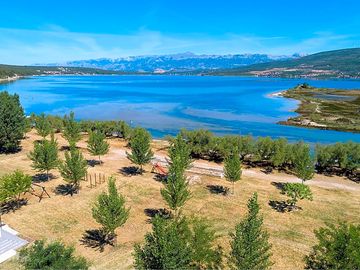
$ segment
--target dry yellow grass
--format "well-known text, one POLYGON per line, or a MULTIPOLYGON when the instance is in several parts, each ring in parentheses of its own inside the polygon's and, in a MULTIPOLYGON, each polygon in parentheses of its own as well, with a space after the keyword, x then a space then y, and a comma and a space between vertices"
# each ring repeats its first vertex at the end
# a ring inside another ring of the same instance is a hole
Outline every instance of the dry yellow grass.
MULTIPOLYGON (((271 182, 288 178, 289 176, 281 174, 263 175, 258 169, 245 172, 241 181, 236 183, 235 195, 226 196, 211 194, 205 186, 212 184, 230 186, 224 179, 201 175, 200 182, 191 186, 192 197, 183 209, 184 214, 207 217, 217 230, 219 237, 218 242, 227 250, 229 245, 229 234, 234 228, 236 224, 246 214, 246 202, 253 192, 258 192, 265 227, 269 232, 272 245, 274 269, 302 269, 304 257, 316 241, 313 231, 328 222, 343 220, 360 223, 360 187, 356 184, 338 177, 331 178, 317 175, 311 184, 315 200, 298 203, 304 210, 290 213, 278 213, 268 205, 269 200, 281 200, 285 199, 271 182), (324 187, 326 182, 332 183, 331 188, 324 187)), ((103 158, 104 164, 89 168, 88 172, 101 172, 109 176, 116 175, 118 189, 126 198, 127 205, 131 207, 130 218, 123 227, 117 230, 118 240, 116 247, 106 247, 103 253, 82 245, 79 241, 86 230, 100 227, 91 217, 91 205, 99 193, 106 189, 106 182, 94 188, 89 188, 87 183, 83 181, 80 193, 72 197, 54 194, 54 190, 57 185, 64 183, 57 171, 53 171, 55 178, 48 182, 42 183, 50 192, 51 198, 45 198, 39 203, 35 196, 27 195, 29 203, 16 212, 4 215, 3 220, 27 239, 32 240, 38 239, 61 240, 65 243, 76 247, 77 254, 84 256, 91 262, 93 269, 131 269, 133 261, 132 253, 134 244, 143 241, 144 234, 152 229, 148 216, 144 213, 144 209, 156 209, 166 207, 160 195, 162 184, 154 179, 154 174, 149 173, 151 166, 146 167, 147 172, 143 175, 131 176, 124 176, 119 172, 122 167, 131 165, 124 155, 125 143, 117 139, 112 139, 110 153, 103 158)), ((32 131, 22 143, 24 149, 17 154, 7 155, 0 155, 0 175, 18 169, 33 175, 37 173, 30 168, 31 163, 27 157, 28 152, 32 149, 32 142, 38 138, 32 131)), ((19 267, 16 261, 12 260, 0 265, 1 269, 15 269, 19 267)), ((154 149, 157 154, 166 154, 160 142, 154 142, 154 149)), ((90 158, 86 150, 86 137, 79 144, 86 157, 90 158)), ((67 145, 61 135, 57 135, 60 146, 67 145)))

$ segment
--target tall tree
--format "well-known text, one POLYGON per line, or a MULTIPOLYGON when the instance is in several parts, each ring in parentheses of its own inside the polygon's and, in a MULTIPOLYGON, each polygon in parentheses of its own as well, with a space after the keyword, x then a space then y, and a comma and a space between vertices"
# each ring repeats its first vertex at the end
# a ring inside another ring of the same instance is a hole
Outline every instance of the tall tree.
POLYGON ((130 209, 125 207, 125 200, 123 196, 117 192, 114 178, 110 177, 108 183, 108 195, 104 192, 98 196, 97 200, 95 204, 92 209, 92 214, 94 219, 103 226, 103 231, 106 236, 108 241, 111 241, 116 236, 115 229, 122 226, 128 220, 129 214, 130 209))
POLYGON ((81 139, 81 129, 79 123, 78 124, 75 120, 75 117, 73 112, 71 112, 69 116, 65 115, 63 120, 63 124, 64 128, 63 133, 64 138, 69 142, 70 146, 75 146, 77 142, 81 139))
POLYGON ((234 194, 234 190, 235 182, 239 181, 241 178, 241 174, 242 174, 240 157, 237 150, 234 150, 233 152, 228 155, 225 159, 224 164, 224 173, 225 177, 228 181, 232 182, 232 194, 234 194))
POLYGON ((59 163, 58 154, 58 146, 57 142, 54 138, 54 135, 52 134, 50 142, 49 140, 45 140, 38 142, 34 142, 34 147, 33 151, 29 153, 29 157, 32 161, 33 162, 32 167, 37 170, 41 172, 45 172, 47 177, 47 180, 49 180, 49 171, 56 168, 57 167, 59 163))
POLYGON ((72 196, 74 191, 78 191, 80 186, 80 181, 85 177, 87 170, 87 162, 79 150, 73 147, 69 151, 65 152, 65 161, 60 163, 59 168, 61 175, 67 183, 68 182, 71 186, 71 194, 72 196))
POLYGON ((152 232, 145 235, 145 242, 143 246, 135 245, 135 268, 138 269, 212 269, 222 269, 221 252, 219 248, 213 248, 215 237, 213 230, 202 220, 197 219, 196 221, 192 222, 182 216, 174 219, 165 219, 157 215, 153 220, 152 224, 153 228, 152 232))
POLYGON ((109 152, 109 143, 106 142, 106 138, 105 134, 99 131, 91 131, 89 137, 87 148, 90 153, 94 156, 98 156, 99 157, 99 161, 101 164, 101 155, 105 155, 106 154, 109 152))
POLYGON ((49 135, 52 131, 51 123, 50 122, 47 116, 43 113, 40 114, 40 115, 35 118, 35 127, 39 135, 44 138, 49 135))
POLYGON ((75 247, 67 247, 60 242, 54 242, 46 244, 44 240, 37 240, 30 246, 21 250, 19 254, 19 260, 20 262, 26 270, 39 269, 67 269, 71 270, 80 269, 84 270, 89 268, 89 264, 84 257, 77 257, 74 255, 75 247))
POLYGON ((303 183, 308 180, 311 180, 314 174, 314 159, 311 157, 309 145, 302 143, 304 142, 299 142, 293 146, 293 159, 294 171, 297 177, 301 179, 303 183))
POLYGON ((0 93, 0 151, 9 152, 15 151, 19 148, 20 144, 20 140, 23 138, 27 128, 27 122, 25 117, 23 108, 21 106, 18 94, 11 95, 5 91, 0 93))
POLYGON ((176 159, 178 164, 177 165, 181 167, 184 171, 190 166, 192 161, 191 156, 191 150, 189 146, 186 142, 180 132, 171 142, 171 144, 168 153, 169 151, 169 156, 171 161, 172 161, 176 159))
POLYGON ((333 225, 329 225, 326 227, 321 228, 315 232, 316 238, 318 239, 318 243, 313 248, 309 255, 305 257, 306 264, 305 269, 317 270, 320 269, 360 269, 360 225, 341 223, 337 226, 333 225))
POLYGON ((271 246, 268 241, 269 237, 268 233, 262 229, 263 220, 259 213, 260 208, 257 199, 257 193, 254 193, 248 202, 248 213, 246 218, 244 219, 236 226, 235 233, 231 235, 231 250, 229 262, 229 267, 232 269, 237 269, 246 270, 250 269, 259 270, 268 269, 272 264, 270 261, 271 254, 270 250, 271 246))
POLYGON ((153 152, 152 152, 150 144, 151 142, 151 136, 149 132, 142 128, 135 128, 133 131, 132 136, 130 140, 130 143, 131 153, 127 153, 127 158, 132 162, 135 164, 140 166, 140 171, 142 174, 143 170, 143 165, 149 163, 153 156, 153 152))

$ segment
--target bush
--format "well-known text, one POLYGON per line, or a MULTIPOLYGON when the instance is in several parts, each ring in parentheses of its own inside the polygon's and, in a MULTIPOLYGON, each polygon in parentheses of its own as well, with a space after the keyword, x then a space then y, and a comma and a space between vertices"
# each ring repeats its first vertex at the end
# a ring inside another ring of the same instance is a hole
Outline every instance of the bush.
POLYGON ((311 200, 313 199, 312 193, 310 189, 307 185, 300 183, 285 183, 283 188, 282 193, 286 195, 290 198, 287 202, 290 206, 295 207, 297 202, 304 199, 311 200))
POLYGON ((311 253, 305 257, 306 265, 305 269, 360 269, 360 226, 351 224, 341 223, 337 226, 329 225, 314 232, 319 242, 312 249, 311 253))
POLYGON ((31 176, 27 175, 22 172, 18 170, 10 174, 5 175, 0 178, 0 200, 1 202, 5 202, 11 200, 15 201, 19 201, 20 199, 21 194, 25 192, 30 188, 32 183, 32 179, 31 176))
POLYGON ((84 269, 88 269, 89 265, 86 260, 82 257, 78 257, 74 256, 75 249, 72 247, 67 247, 60 242, 53 242, 46 245, 45 241, 41 241, 37 240, 34 244, 27 248, 20 250, 19 256, 19 260, 25 269, 59 269, 57 270, 64 269, 73 270, 84 269))

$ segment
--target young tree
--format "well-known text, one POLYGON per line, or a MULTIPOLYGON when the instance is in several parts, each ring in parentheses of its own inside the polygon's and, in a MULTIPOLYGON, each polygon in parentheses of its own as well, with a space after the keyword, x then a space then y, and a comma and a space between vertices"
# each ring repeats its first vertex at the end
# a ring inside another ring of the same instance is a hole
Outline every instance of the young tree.
POLYGON ((191 196, 191 194, 189 190, 188 183, 184 174, 181 167, 173 163, 170 167, 168 176, 166 184, 164 189, 161 189, 161 194, 163 198, 171 209, 175 212, 175 216, 177 216, 179 210, 191 196))
POLYGON ((177 165, 178 166, 179 166, 183 169, 184 173, 186 169, 190 166, 192 161, 191 156, 191 149, 183 138, 181 134, 179 133, 171 142, 171 144, 168 153, 169 151, 169 156, 171 160, 172 161, 176 159, 177 165))
POLYGON ((306 264, 305 269, 317 270, 320 269, 360 269, 360 225, 341 223, 337 226, 331 225, 321 228, 314 232, 319 242, 312 249, 311 253, 305 257, 306 264))
POLYGON ((71 270, 80 269, 84 270, 89 268, 89 264, 84 257, 77 257, 74 255, 75 247, 67 247, 60 242, 53 242, 46 245, 44 240, 37 240, 30 246, 19 251, 19 260, 20 262, 26 270, 39 269, 67 269, 71 270))
POLYGON ((237 150, 234 150, 231 154, 226 157, 224 163, 224 173, 225 177, 228 181, 232 182, 232 194, 234 194, 234 190, 235 182, 240 181, 242 172, 241 167, 241 163, 239 155, 237 150))
POLYGON ((81 139, 81 131, 79 123, 76 122, 74 117, 74 113, 72 112, 71 111, 70 116, 65 115, 63 120, 63 124, 64 128, 63 133, 64 138, 69 142, 70 146, 75 146, 77 142, 81 139))
POLYGON ((303 183, 308 180, 312 179, 312 178, 314 174, 314 161, 310 153, 310 146, 305 144, 301 142, 296 144, 295 144, 293 148, 294 151, 293 155, 293 159, 294 171, 297 177, 301 179, 303 183))
POLYGON ((132 162, 135 164, 140 166, 140 171, 142 174, 143 170, 143 165, 149 163, 153 156, 153 151, 152 153, 150 144, 151 140, 151 136, 148 131, 142 128, 134 128, 132 136, 130 140, 131 153, 127 153, 127 158, 132 162))
POLYGON ((104 192, 98 196, 95 204, 92 209, 92 214, 94 219, 103 226, 103 231, 107 238, 106 240, 111 242, 116 236, 115 229, 122 226, 127 220, 129 216, 130 209, 125 207, 125 200, 123 196, 117 192, 114 178, 110 177, 108 181, 108 195, 104 192))
POLYGON ((27 122, 24 113, 23 109, 20 103, 19 96, 15 94, 11 95, 6 91, 4 92, 0 92, 0 151, 8 152, 12 152, 18 149, 20 144, 20 140, 23 138, 27 128, 27 122))
POLYGON ((231 235, 231 250, 229 262, 229 267, 232 269, 241 269, 245 270, 250 269, 261 270, 270 268, 272 264, 270 260, 271 254, 270 250, 271 246, 268 241, 269 237, 268 233, 262 230, 263 219, 259 214, 259 205, 257 201, 257 193, 254 193, 248 202, 248 216, 236 226, 235 233, 231 235))
POLYGON ((310 187, 302 183, 285 183, 284 188, 283 186, 282 194, 283 194, 287 195, 290 199, 286 202, 290 205, 291 209, 296 207, 296 203, 300 200, 307 199, 307 200, 311 200, 313 199, 312 194, 310 187))
POLYGON ((166 219, 156 215, 153 221, 153 231, 145 235, 145 242, 143 246, 135 245, 135 250, 134 254, 135 260, 135 268, 138 269, 211 269, 221 269, 221 251, 217 248, 213 248, 213 242, 215 238, 214 233, 207 224, 200 220, 196 223, 189 222, 186 218, 166 219))
POLYGON ((39 117, 38 115, 35 119, 35 127, 37 131, 38 134, 44 138, 49 135, 52 131, 51 123, 50 122, 47 116, 43 113, 41 113, 39 117))
POLYGON ((33 151, 29 153, 29 157, 33 162, 32 167, 37 170, 41 172, 45 172, 47 177, 47 180, 49 180, 49 171, 56 168, 57 167, 59 163, 58 156, 58 146, 57 142, 54 138, 54 134, 53 136, 52 134, 50 142, 49 140, 45 140, 38 142, 34 142, 34 149, 33 151))
POLYGON ((70 151, 65 152, 65 161, 60 163, 59 168, 61 175, 64 179, 64 180, 70 184, 72 188, 71 195, 73 195, 73 191, 78 191, 80 186, 80 181, 85 177, 87 170, 87 162, 84 158, 80 151, 75 148, 71 147, 70 151))
POLYGON ((109 151, 109 144, 105 141, 106 137, 104 133, 97 131, 91 131, 89 137, 88 144, 87 148, 90 153, 94 156, 98 156, 100 164, 101 164, 101 155, 104 155, 108 153, 109 151))
POLYGON ((18 170, 17 170, 13 172, 14 173, 4 175, 0 179, 0 201, 4 202, 5 201, 14 201, 18 203, 20 199, 21 194, 22 194, 30 188, 32 183, 32 179, 31 176, 27 175, 22 172, 18 170))

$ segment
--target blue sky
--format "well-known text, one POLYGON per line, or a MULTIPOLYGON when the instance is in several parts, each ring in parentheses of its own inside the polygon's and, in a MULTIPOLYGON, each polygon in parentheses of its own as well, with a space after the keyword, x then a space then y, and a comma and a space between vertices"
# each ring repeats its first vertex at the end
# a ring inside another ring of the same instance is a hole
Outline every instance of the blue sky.
POLYGON ((108 57, 115 58, 123 56, 179 53, 189 51, 200 54, 266 53, 276 55, 299 53, 312 53, 327 50, 355 47, 360 47, 360 1, 356 0, 311 0, 292 1, 288 0, 254 0, 250 1, 212 0, 169 0, 159 1, 153 0, 111 1, 107 0, 97 1, 64 0, 60 1, 22 0, 2 1, 0 11, 0 63, 17 64, 49 63, 83 59, 108 57))

